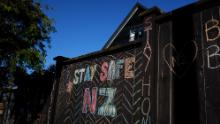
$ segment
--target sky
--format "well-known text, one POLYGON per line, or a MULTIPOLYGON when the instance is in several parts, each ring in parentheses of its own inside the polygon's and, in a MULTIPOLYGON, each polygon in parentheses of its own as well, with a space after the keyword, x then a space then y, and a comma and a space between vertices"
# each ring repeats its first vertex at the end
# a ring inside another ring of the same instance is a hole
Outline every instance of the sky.
POLYGON ((54 57, 58 56, 62 56, 72 58, 85 54, 100 50, 130 11, 134 5, 138 2, 148 8, 156 6, 163 10, 163 11, 167 12, 197 1, 198 0, 40 0, 43 5, 48 4, 52 9, 45 12, 48 16, 54 20, 54 25, 57 31, 51 34, 51 48, 47 48, 46 67, 52 64, 55 64, 54 57))

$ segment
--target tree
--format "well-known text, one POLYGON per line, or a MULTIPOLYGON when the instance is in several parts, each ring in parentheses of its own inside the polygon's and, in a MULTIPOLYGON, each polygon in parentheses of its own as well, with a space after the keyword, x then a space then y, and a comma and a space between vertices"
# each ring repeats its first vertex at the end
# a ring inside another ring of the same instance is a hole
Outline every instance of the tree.
POLYGON ((10 74, 16 70, 16 66, 23 69, 40 70, 43 68, 45 60, 46 54, 46 46, 50 46, 50 33, 55 31, 52 21, 47 15, 43 12, 41 4, 35 0, 1 0, 0 5, 0 63, 0 67, 5 69, 7 74, 8 78, 14 77, 10 74))
POLYGON ((36 72, 35 71, 30 74, 25 73, 22 69, 17 69, 15 73, 15 82, 17 86, 18 84, 18 88, 19 89, 15 90, 14 96, 15 95, 14 103, 14 107, 10 107, 12 112, 9 118, 15 117, 13 118, 16 120, 14 120, 16 124, 27 124, 32 123, 38 119, 38 114, 42 114, 46 115, 47 114, 47 110, 49 106, 49 99, 53 84, 54 80, 55 70, 55 65, 50 65, 46 70, 42 70, 43 72, 44 73, 36 72), (45 106, 47 108, 44 110, 45 106))

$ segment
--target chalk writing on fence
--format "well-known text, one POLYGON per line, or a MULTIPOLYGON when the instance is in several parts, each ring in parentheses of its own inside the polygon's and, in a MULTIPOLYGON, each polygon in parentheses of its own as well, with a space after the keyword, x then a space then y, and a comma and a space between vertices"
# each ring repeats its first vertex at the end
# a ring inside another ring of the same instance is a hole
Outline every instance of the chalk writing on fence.
POLYGON ((148 116, 150 112, 151 105, 150 102, 150 98, 149 97, 145 97, 147 98, 143 98, 145 99, 143 100, 141 105, 142 109, 141 112, 142 110, 142 114, 148 116), (147 111, 144 111, 143 109, 145 105, 148 105, 148 107, 147 111))
POLYGON ((219 64, 216 60, 216 58, 219 58, 220 60, 220 56, 219 51, 220 49, 218 45, 212 45, 208 47, 207 50, 207 60, 208 68, 211 69, 216 69, 220 67, 220 62, 219 64), (209 52, 212 51, 214 52, 209 52))
POLYGON ((144 30, 146 33, 146 44, 144 49, 143 54, 147 60, 147 62, 145 68, 145 72, 146 72, 151 59, 152 51, 149 41, 150 39, 150 32, 152 29, 152 22, 150 21, 152 18, 153 17, 148 17, 150 18, 145 19, 145 30, 144 30))
POLYGON ((66 92, 70 94, 72 90, 73 86, 73 83, 69 81, 66 85, 66 92))
POLYGON ((135 58, 126 58, 125 61, 125 76, 123 77, 127 78, 131 78, 134 77, 134 73, 133 69, 134 71, 134 66, 135 58))
MULTIPOLYGON (((205 31, 206 41, 209 43, 213 42, 217 42, 216 39, 217 41, 220 37, 220 30, 219 21, 215 19, 212 16, 212 19, 208 20, 205 24, 205 31)), ((220 50, 219 45, 215 44, 216 45, 208 45, 207 50, 206 48, 207 52, 207 65, 209 69, 216 69, 220 67, 220 64, 219 59, 220 61, 220 56, 219 52, 220 50)))
MULTIPOLYGON (((114 104, 113 105, 113 100, 116 92, 116 88, 99 88, 99 95, 105 97, 105 101, 104 102, 98 109, 98 110, 97 114, 102 116, 106 116, 115 117, 117 114, 116 108, 114 104)), ((95 114, 96 110, 97 100, 97 92, 98 88, 97 87, 93 87, 92 90, 92 97, 90 94, 90 90, 89 88, 85 88, 84 94, 84 98, 83 103, 82 113, 87 113, 89 109, 89 111, 91 114, 95 114)))
MULTIPOLYGON (((75 69, 73 76, 73 83, 69 82, 66 89, 68 93, 71 92, 73 85, 77 85, 82 84, 88 82, 92 83, 94 75, 98 73, 99 77, 100 83, 104 83, 113 82, 114 84, 114 80, 118 79, 123 78, 129 79, 134 77, 134 69, 135 57, 129 57, 127 58, 115 60, 111 60, 108 62, 105 61, 101 63, 101 67, 99 71, 97 69, 97 64, 87 65, 86 64, 84 68, 75 69), (124 72, 124 75, 121 74, 121 72, 124 72)), ((83 100, 82 113, 86 114, 90 113, 92 114, 96 114, 102 116, 106 116, 113 117, 117 116, 117 110, 115 105, 114 104, 114 99, 117 88, 111 87, 93 87, 91 88, 86 88, 84 89, 83 100), (98 101, 98 96, 104 97, 104 102, 100 101, 98 101), (103 103, 98 103, 101 102, 103 103)))
POLYGON ((205 24, 205 30, 206 38, 207 42, 214 41, 220 37, 220 32, 219 21, 213 18, 212 19, 207 21, 205 24))
POLYGON ((166 56, 166 51, 167 49, 170 50, 176 51, 176 49, 172 43, 169 43, 165 45, 163 49, 163 57, 164 61, 167 65, 170 71, 174 73, 175 75, 176 73, 174 69, 176 60, 173 56, 170 58, 169 57, 169 61, 166 56))
POLYGON ((99 95, 105 96, 106 98, 105 102, 98 108, 98 115, 108 116, 115 117, 117 114, 116 108, 114 104, 113 105, 113 100, 116 92, 116 88, 100 88, 99 91, 99 95))
POLYGON ((151 124, 150 116, 146 116, 148 117, 143 117, 141 123, 142 124, 151 124))
POLYGON ((89 88, 85 88, 84 92, 84 96, 83 103, 82 113, 87 113, 87 109, 89 109, 90 113, 95 113, 96 109, 97 95, 97 90, 98 88, 97 87, 93 87, 92 90, 92 98, 90 94, 90 89, 89 88))
POLYGON ((182 49, 178 50, 178 51, 172 43, 167 43, 163 48, 162 52, 163 60, 168 67, 170 71, 178 77, 180 78, 184 76, 191 67, 195 61, 198 55, 198 46, 196 42, 197 41, 192 40, 192 41, 187 42, 183 45, 182 49), (186 62, 185 56, 188 56, 185 54, 187 50, 192 49, 193 49, 194 52, 193 52, 191 57, 188 57, 188 59, 186 62), (178 67, 182 66, 183 67, 184 65, 184 71, 177 73, 175 70, 175 66, 177 65, 178 67), (172 51, 172 55, 171 53, 172 51))
MULTIPOLYGON (((117 60, 112 60, 108 63, 109 62, 103 62, 101 66, 100 79, 100 81, 104 82, 104 81, 108 80, 112 80, 119 79, 121 77, 120 74, 120 70, 124 68, 124 78, 133 78, 134 76, 134 71, 133 71, 135 59, 136 58, 133 57, 129 58, 124 59, 126 60, 121 59, 117 60)), ((78 84, 83 83, 81 82, 93 81, 93 78, 96 71, 96 66, 98 65, 94 65, 90 66, 88 64, 86 68, 84 68, 76 69, 74 73, 73 82, 75 85, 78 84)))
MULTIPOLYGON (((144 124, 149 124, 150 122, 151 121, 147 118, 150 118, 150 114, 149 116, 151 109, 151 98, 150 100, 151 93, 150 95, 151 89, 151 76, 149 73, 148 76, 147 74, 145 78, 144 76, 144 79, 142 83, 142 94, 143 98, 141 104, 141 112, 143 117, 142 118, 141 123, 144 124), (146 92, 148 93, 145 93, 146 92)), ((146 33, 146 44, 143 51, 144 58, 145 56, 146 63, 145 70, 144 68, 145 73, 147 73, 148 67, 150 63, 152 55, 152 49, 150 43, 150 33, 152 29, 152 17, 147 17, 149 18, 146 18, 144 22, 145 24, 145 30, 144 30, 146 33)))

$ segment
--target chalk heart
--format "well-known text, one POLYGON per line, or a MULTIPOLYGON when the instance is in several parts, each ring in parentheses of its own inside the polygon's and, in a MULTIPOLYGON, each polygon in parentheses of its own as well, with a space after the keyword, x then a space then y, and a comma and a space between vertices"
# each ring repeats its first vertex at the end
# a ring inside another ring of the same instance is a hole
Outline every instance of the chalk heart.
POLYGON ((189 42, 188 42, 184 45, 183 46, 180 50, 177 50, 173 44, 171 43, 166 44, 163 49, 163 58, 166 64, 172 73, 176 75, 176 76, 180 78, 184 76, 189 70, 192 66, 194 61, 196 60, 198 52, 198 47, 196 42, 195 41, 191 41, 189 42), (172 51, 172 55, 168 54, 172 51), (175 69, 178 68, 178 70, 175 69))

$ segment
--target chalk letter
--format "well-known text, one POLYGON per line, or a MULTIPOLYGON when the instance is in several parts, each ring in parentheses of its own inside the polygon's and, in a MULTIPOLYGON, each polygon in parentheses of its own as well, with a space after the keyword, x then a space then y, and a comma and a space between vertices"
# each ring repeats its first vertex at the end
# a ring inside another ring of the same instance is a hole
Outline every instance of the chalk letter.
POLYGON ((208 21, 205 23, 205 30, 207 42, 216 40, 217 39, 220 37, 220 27, 217 25, 219 24, 218 20, 214 19, 212 19, 208 21))
POLYGON ((74 74, 74 78, 73 82, 74 84, 78 84, 79 82, 79 77, 78 73, 79 75, 79 70, 77 70, 79 69, 75 70, 74 74))
POLYGON ((108 80, 112 80, 115 79, 115 69, 116 65, 115 67, 115 61, 113 60, 111 60, 109 65, 108 74, 107 80, 108 78, 108 80))
POLYGON ((119 79, 120 77, 120 71, 123 67, 124 60, 122 59, 118 60, 116 62, 116 68, 115 75, 115 79, 119 79))
POLYGON ((134 76, 134 68, 135 58, 133 57, 129 57, 131 58, 126 58, 125 61, 125 73, 124 77, 127 78, 133 78, 134 76))
POLYGON ((105 101, 98 109, 98 115, 107 116, 115 117, 117 114, 116 108, 114 104, 113 106, 113 100, 116 92, 116 88, 100 88, 99 91, 99 95, 104 96, 106 96, 106 100, 105 101))
POLYGON ((142 118, 142 120, 141 124, 151 124, 150 116, 147 116, 145 120, 145 117, 142 118))
POLYGON ((149 116, 149 115, 151 108, 151 104, 150 99, 151 98, 147 97, 143 99, 145 100, 142 101, 141 107, 141 111, 143 115, 149 116), (143 107, 148 107, 146 108, 143 107))
POLYGON ((97 88, 96 87, 92 88, 92 99, 90 93, 90 89, 88 88, 87 87, 84 91, 84 97, 83 104, 82 113, 87 113, 87 108, 89 108, 90 113, 95 113, 96 109, 96 105, 97 101, 96 103, 97 99, 97 88))
POLYGON ((102 72, 100 74, 100 79, 101 81, 105 81, 107 77, 108 69, 108 63, 106 62, 105 61, 102 65, 101 70, 102 72))
MULTIPOLYGON (((211 69, 216 69, 220 67, 220 63, 218 63, 217 58, 217 57, 220 57, 219 50, 220 50, 219 47, 220 46, 214 45, 210 46, 207 48, 207 56, 208 68, 211 69), (213 62, 211 63, 215 63, 215 66, 211 65, 210 60, 212 57, 213 59, 212 58, 213 62), (210 49, 213 48, 214 48, 215 51, 210 54, 210 49)), ((220 58, 218 59, 219 61, 220 58)))
POLYGON ((91 67, 90 65, 91 75, 91 81, 92 81, 95 74, 97 65, 92 65, 91 67))
POLYGON ((91 80, 90 75, 90 67, 88 66, 87 65, 86 70, 84 80, 85 81, 90 81, 91 80))
POLYGON ((80 82, 82 82, 83 74, 85 72, 85 68, 83 68, 79 70, 80 76, 80 82))

